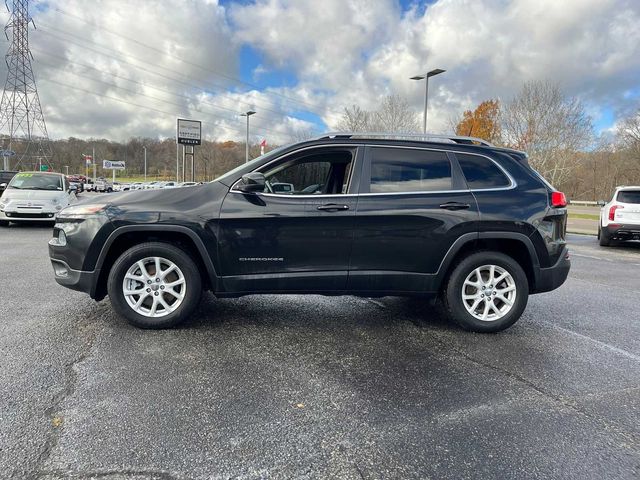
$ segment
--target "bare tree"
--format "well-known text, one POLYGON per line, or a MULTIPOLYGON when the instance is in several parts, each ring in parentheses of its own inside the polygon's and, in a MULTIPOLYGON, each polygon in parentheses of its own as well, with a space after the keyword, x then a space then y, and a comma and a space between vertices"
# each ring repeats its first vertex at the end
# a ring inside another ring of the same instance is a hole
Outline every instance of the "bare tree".
POLYGON ((416 115, 405 99, 398 95, 391 95, 384 98, 379 109, 372 114, 371 130, 393 133, 413 133, 418 131, 418 124, 416 115))
MULTIPOLYGON (((618 136, 623 146, 638 156, 640 156, 640 109, 636 113, 622 121, 619 130, 618 136)), ((636 160, 640 163, 640 157, 636 160)))
POLYGON ((337 126, 338 131, 352 132, 365 132, 369 130, 370 126, 370 120, 371 114, 355 104, 350 107, 345 107, 342 117, 337 126))
POLYGON ((374 111, 369 112, 356 105, 344 108, 343 116, 337 125, 338 130, 353 132, 374 132, 397 133, 412 133, 418 131, 418 124, 416 115, 404 98, 398 95, 385 96, 378 109, 374 111))
POLYGON ((556 84, 540 81, 526 82, 519 94, 504 106, 501 119, 503 139, 506 145, 528 152, 532 165, 553 184, 561 184, 566 181, 577 164, 579 152, 588 149, 593 139, 593 129, 590 117, 586 113, 582 104, 578 99, 565 96, 556 84))

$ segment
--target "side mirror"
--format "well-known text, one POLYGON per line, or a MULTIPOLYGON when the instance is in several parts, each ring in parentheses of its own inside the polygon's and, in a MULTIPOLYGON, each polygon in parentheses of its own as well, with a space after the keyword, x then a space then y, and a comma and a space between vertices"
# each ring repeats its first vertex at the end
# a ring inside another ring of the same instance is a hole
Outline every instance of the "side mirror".
POLYGON ((604 200, 598 200, 597 203, 598 206, 603 207, 607 204, 606 203, 604 200))
POLYGON ((258 172, 251 172, 243 175, 237 189, 244 193, 253 193, 260 192, 264 191, 265 185, 266 180, 263 174, 258 172))
POLYGON ((0 183, 0 191, 4 191, 7 187, 7 183, 0 183))
POLYGON ((68 193, 77 193, 78 187, 74 185, 70 185, 68 191, 68 193))

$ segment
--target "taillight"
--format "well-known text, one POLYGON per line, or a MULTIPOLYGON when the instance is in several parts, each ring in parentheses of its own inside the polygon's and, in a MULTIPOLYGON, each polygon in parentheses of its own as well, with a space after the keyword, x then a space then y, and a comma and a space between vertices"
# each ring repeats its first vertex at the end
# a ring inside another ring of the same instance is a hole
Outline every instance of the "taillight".
POLYGON ((555 191, 551 193, 551 203, 552 207, 566 207, 568 203, 565 194, 561 192, 555 191))
POLYGON ((615 217, 615 213, 617 209, 623 209, 624 207, 620 205, 612 205, 614 206, 610 207, 609 214, 609 219, 610 221, 614 221, 615 217))

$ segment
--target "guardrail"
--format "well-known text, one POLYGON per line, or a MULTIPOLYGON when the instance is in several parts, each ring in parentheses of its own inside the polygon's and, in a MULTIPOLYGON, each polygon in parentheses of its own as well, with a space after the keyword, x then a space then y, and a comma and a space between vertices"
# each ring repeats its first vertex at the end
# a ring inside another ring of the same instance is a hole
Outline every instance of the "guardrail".
POLYGON ((570 200, 569 204, 571 205, 586 206, 598 206, 598 203, 595 201, 588 201, 574 200, 570 200))

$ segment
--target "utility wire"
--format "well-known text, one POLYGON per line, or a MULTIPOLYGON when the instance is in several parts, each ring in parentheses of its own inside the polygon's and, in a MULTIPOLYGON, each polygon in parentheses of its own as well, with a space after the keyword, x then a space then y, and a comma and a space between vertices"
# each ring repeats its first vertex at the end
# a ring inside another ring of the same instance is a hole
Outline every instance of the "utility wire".
MULTIPOLYGON (((227 74, 221 73, 212 69, 184 59, 175 55, 139 41, 139 40, 109 29, 97 23, 58 8, 53 8, 53 10, 63 15, 73 18, 78 21, 85 23, 110 34, 125 39, 130 42, 135 43, 146 48, 153 50, 181 62, 221 77, 250 87, 259 90, 261 88, 255 84, 227 74)), ((294 102, 316 108, 316 105, 276 92, 271 92, 271 94, 276 95, 294 102)))
MULTIPOLYGON (((121 75, 105 71, 92 65, 70 60, 66 57, 42 50, 36 48, 32 48, 33 51, 45 56, 56 58, 67 63, 96 71, 117 78, 161 91, 165 93, 191 99, 190 97, 165 90, 148 83, 137 81, 121 75)), ((166 79, 204 92, 210 95, 214 94, 194 84, 183 81, 136 66, 137 68, 159 76, 166 79)), ((265 111, 273 113, 284 118, 289 118, 306 121, 282 111, 269 109, 261 106, 260 111, 265 111)), ((231 111, 237 114, 241 112, 236 109, 221 106, 209 101, 200 100, 200 102, 205 103, 213 107, 231 111)), ((241 100, 235 100, 241 103, 250 104, 241 100)), ((134 65, 126 61, 123 63, 134 65)))
MULTIPOLYGON (((174 117, 179 117, 180 113, 170 112, 153 107, 132 102, 115 97, 99 93, 55 80, 47 78, 42 78, 40 81, 51 83, 67 88, 115 101, 140 108, 153 111, 174 117)), ((233 130, 244 135, 246 133, 245 129, 226 125, 222 128, 233 130)), ((278 134, 294 139, 294 136, 283 132, 278 134)), ((262 131, 262 128, 257 128, 253 131, 262 131)), ((202 112, 206 115, 213 116, 213 115, 202 112)))
MULTIPOLYGON (((74 71, 68 71, 70 74, 129 92, 133 94, 145 96, 154 100, 176 106, 183 107, 182 105, 167 101, 167 100, 125 88, 121 86, 93 77, 81 74, 74 71)), ((108 73, 109 76, 139 85, 145 88, 149 88, 193 102, 194 100, 192 97, 167 90, 142 82, 131 79, 124 76, 111 73, 108 73)), ((221 106, 205 100, 200 99, 198 102, 212 107, 233 113, 235 117, 224 117, 221 115, 215 115, 222 119, 239 122, 238 110, 227 107, 221 106)), ((105 73, 105 72, 93 66, 76 62, 67 61, 69 63, 81 66, 98 72, 105 73)), ((57 66, 39 59, 35 62, 54 68, 57 66)), ((271 132, 277 135, 282 135, 282 133, 262 126, 262 130, 271 132)), ((36 50, 45 55, 66 60, 62 57, 57 55, 43 52, 36 50)), ((261 116, 257 120, 261 123, 270 118, 261 116)), ((194 108, 194 110, 205 113, 201 110, 194 108)), ((286 115, 278 115, 286 119, 286 115)))
MULTIPOLYGON (((99 54, 107 56, 116 60, 122 62, 122 56, 131 58, 135 60, 172 73, 180 75, 185 78, 190 78, 169 68, 168 68, 130 54, 124 54, 116 51, 112 48, 104 45, 82 36, 76 35, 58 28, 52 25, 40 22, 38 29, 53 37, 73 44, 99 54), (90 43, 96 46, 114 53, 118 53, 118 57, 90 47, 85 43, 90 43), (66 36, 78 39, 83 43, 73 41, 55 34, 50 30, 54 30, 66 36)), ((267 95, 274 94, 293 102, 300 103, 314 107, 312 104, 281 95, 276 92, 271 91, 264 93, 267 95)), ((208 81, 219 88, 224 89, 228 87, 208 81)), ((155 50, 163 54, 167 53, 150 46, 142 45, 155 50)), ((319 116, 315 111, 306 109, 308 110, 304 110, 319 116)), ((134 65, 130 62, 123 62, 134 65)), ((259 87, 254 87, 259 91, 259 87)), ((240 101, 240 102, 247 104, 249 103, 240 101)), ((197 87, 203 90, 205 88, 197 87)), ((199 68, 205 69, 204 66, 199 68)), ((259 105, 257 102, 255 105, 259 105)))

